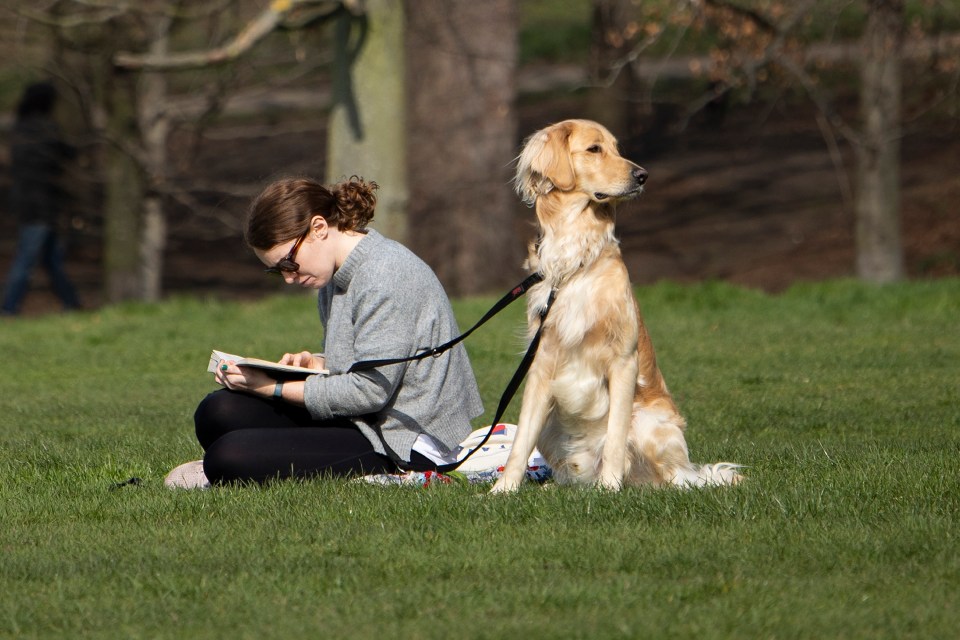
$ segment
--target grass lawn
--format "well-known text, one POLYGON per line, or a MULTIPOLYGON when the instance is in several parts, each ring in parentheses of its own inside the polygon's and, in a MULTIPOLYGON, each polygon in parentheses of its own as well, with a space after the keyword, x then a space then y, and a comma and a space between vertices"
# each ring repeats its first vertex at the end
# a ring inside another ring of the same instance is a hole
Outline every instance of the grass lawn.
MULTIPOLYGON (((484 486, 380 487, 332 480, 191 492, 166 490, 161 480, 172 466, 201 455, 192 433, 192 409, 214 385, 205 369, 210 348, 267 357, 318 344, 313 301, 301 295, 275 297, 251 304, 176 299, 158 306, 124 305, 84 314, 7 320, 0 327, 0 590, 0 637, 35 638, 539 637, 544 638, 954 638, 960 625, 960 281, 954 279, 877 288, 847 281, 798 286, 777 297, 715 283, 692 286, 662 284, 637 290, 664 373, 689 423, 688 442, 697 461, 731 460, 749 465, 748 482, 735 488, 685 491, 634 489, 612 494, 588 488, 525 486, 518 496, 486 496, 484 486), (110 488, 133 475, 143 484, 110 488)), ((467 341, 490 417, 522 351, 520 302, 467 341)), ((455 305, 462 328, 469 326, 493 302, 493 298, 460 301, 455 305)))

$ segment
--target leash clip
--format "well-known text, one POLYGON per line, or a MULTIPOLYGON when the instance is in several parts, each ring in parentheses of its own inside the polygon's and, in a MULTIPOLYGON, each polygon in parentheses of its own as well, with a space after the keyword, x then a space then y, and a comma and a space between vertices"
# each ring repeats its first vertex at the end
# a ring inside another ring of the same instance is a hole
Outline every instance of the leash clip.
POLYGON ((437 358, 445 352, 439 347, 430 347, 432 348, 427 348, 420 352, 417 356, 418 359, 429 357, 437 358))
POLYGON ((543 323, 550 309, 554 303, 558 292, 558 287, 554 286, 550 291, 545 307, 539 313, 541 324, 543 323))

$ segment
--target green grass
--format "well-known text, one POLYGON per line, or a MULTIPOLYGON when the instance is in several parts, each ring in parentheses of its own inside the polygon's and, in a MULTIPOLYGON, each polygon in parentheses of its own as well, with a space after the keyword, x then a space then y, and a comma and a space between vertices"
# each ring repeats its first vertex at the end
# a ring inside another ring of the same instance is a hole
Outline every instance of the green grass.
MULTIPOLYGON (((210 347, 267 356, 310 345, 317 328, 312 301, 298 294, 247 304, 177 299, 158 306, 126 305, 85 314, 13 320, 0 323, 0 352, 4 356, 0 410, 0 637, 168 638, 399 637, 415 636, 585 638, 951 638, 960 626, 960 406, 958 400, 960 281, 954 279, 876 288, 848 281, 799 286, 777 297, 715 283, 694 286, 658 285, 637 291, 667 379, 686 417, 692 456, 699 461, 733 460, 749 465, 747 484, 731 489, 686 491, 630 489, 616 494, 590 489, 527 486, 515 497, 491 497, 482 486, 377 487, 328 480, 192 492, 165 490, 161 479, 172 466, 201 454, 192 436, 191 410, 213 384, 204 369, 210 347), (111 490, 113 482, 141 477, 143 484, 111 490)), ((490 414, 522 351, 520 303, 467 341, 490 414)), ((455 304, 463 328, 481 315, 492 298, 455 304)))

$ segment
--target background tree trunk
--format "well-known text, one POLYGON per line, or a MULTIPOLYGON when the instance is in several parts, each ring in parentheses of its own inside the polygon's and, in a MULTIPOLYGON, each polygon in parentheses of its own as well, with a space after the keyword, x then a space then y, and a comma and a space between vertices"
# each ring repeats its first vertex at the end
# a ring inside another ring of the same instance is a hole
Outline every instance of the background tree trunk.
MULTIPOLYGON (((167 147, 171 121, 167 112, 167 77, 163 72, 145 71, 141 80, 139 96, 137 101, 139 126, 143 142, 148 184, 143 203, 143 223, 141 241, 141 254, 142 299, 151 302, 159 301, 162 294, 163 260, 167 237, 167 222, 164 208, 163 189, 167 172, 167 147)), ((169 35, 172 19, 166 15, 155 19, 151 26, 152 34, 150 53, 154 55, 164 55, 168 52, 169 35)))
POLYGON ((496 291, 516 279, 522 259, 522 241, 515 222, 518 201, 511 190, 511 160, 517 155, 516 116, 514 107, 517 55, 517 9, 515 0, 409 0, 405 3, 407 20, 407 72, 410 199, 411 247, 433 267, 451 296, 496 291))
POLYGON ((401 3, 390 0, 366 0, 366 16, 354 16, 343 10, 335 26, 335 55, 333 97, 328 140, 326 182, 332 183, 356 174, 379 183, 378 204, 373 226, 389 237, 403 243, 408 242, 405 109, 404 64, 404 13, 401 3))
POLYGON ((136 82, 137 74, 114 70, 110 73, 105 85, 106 125, 108 138, 105 156, 104 248, 104 283, 106 300, 111 302, 141 298, 141 265, 140 226, 144 192, 142 171, 125 143, 138 138, 136 105, 137 95, 136 82))
POLYGON ((904 35, 904 5, 902 0, 868 0, 868 19, 862 42, 863 53, 861 80, 862 137, 857 148, 858 192, 856 198, 856 269, 860 279, 880 283, 902 280, 904 276, 904 260, 901 236, 900 207, 900 177, 901 95, 902 91, 901 58, 904 35))
POLYGON ((589 65, 590 88, 587 108, 589 117, 603 124, 618 138, 625 140, 638 134, 634 116, 642 85, 631 63, 624 63, 637 42, 639 31, 635 17, 638 10, 631 0, 594 0, 589 65))

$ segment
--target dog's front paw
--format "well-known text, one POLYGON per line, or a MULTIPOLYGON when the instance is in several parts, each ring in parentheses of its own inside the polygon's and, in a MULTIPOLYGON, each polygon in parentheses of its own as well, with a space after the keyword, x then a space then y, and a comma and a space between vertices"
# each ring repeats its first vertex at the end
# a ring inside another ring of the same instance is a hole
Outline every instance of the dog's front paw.
POLYGON ((506 481, 502 475, 494 484, 490 491, 491 494, 504 494, 516 492, 519 488, 519 483, 506 481))
POLYGON ((616 492, 620 491, 623 485, 622 477, 616 476, 601 476, 596 486, 601 489, 616 492))

